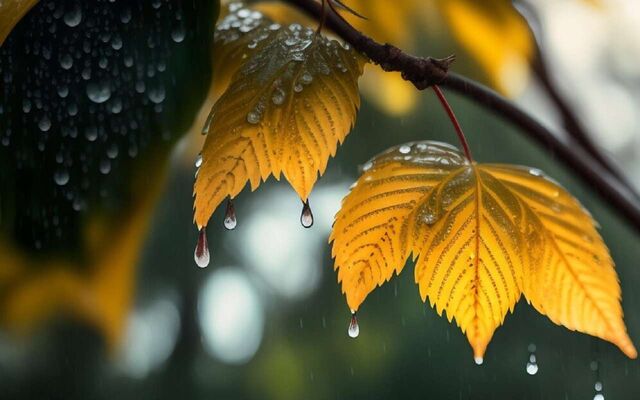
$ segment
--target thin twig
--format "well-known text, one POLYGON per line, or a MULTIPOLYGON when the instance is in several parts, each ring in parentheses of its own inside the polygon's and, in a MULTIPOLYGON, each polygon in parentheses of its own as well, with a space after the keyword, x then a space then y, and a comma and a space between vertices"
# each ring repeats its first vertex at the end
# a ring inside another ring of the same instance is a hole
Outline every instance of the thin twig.
POLYGON ((534 49, 532 68, 533 72, 538 79, 550 100, 555 106, 562 120, 564 128, 568 135, 572 136, 578 144, 598 162, 613 175, 632 190, 633 194, 640 200, 640 197, 628 180, 615 163, 593 140, 592 136, 576 115, 562 94, 553 80, 544 54, 539 45, 544 39, 539 16, 531 5, 523 1, 516 1, 514 5, 530 28, 534 49))
POLYGON ((566 132, 588 153, 607 170, 625 185, 629 187, 636 198, 640 200, 640 197, 624 174, 620 170, 618 166, 602 150, 594 141, 583 125, 578 119, 571 108, 560 93, 552 81, 544 59, 538 49, 538 54, 533 63, 533 70, 553 104, 559 112, 566 132))
POLYGON ((325 22, 327 13, 326 10, 326 2, 329 1, 330 3, 330 0, 321 0, 322 2, 322 16, 317 29, 315 33, 319 35, 322 31, 323 26, 324 27, 325 22))
MULTIPOLYGON (((630 188, 624 184, 603 167, 574 140, 564 141, 518 107, 494 91, 464 77, 448 72, 448 68, 453 60, 451 57, 442 60, 416 57, 408 54, 391 44, 380 44, 358 31, 333 12, 326 15, 326 26, 359 51, 387 71, 400 71, 404 79, 411 82, 421 90, 436 84, 456 91, 462 95, 475 101, 488 110, 501 116, 518 127, 541 145, 550 150, 566 165, 574 171, 585 183, 596 191, 640 232, 640 204, 630 188)), ((283 0, 317 19, 322 17, 321 4, 313 0, 283 0)))
POLYGON ((466 157, 471 163, 473 160, 469 146, 463 131, 459 122, 452 108, 448 102, 441 89, 435 84, 432 88, 436 94, 443 107, 447 113, 454 127, 459 140, 463 148, 466 157))

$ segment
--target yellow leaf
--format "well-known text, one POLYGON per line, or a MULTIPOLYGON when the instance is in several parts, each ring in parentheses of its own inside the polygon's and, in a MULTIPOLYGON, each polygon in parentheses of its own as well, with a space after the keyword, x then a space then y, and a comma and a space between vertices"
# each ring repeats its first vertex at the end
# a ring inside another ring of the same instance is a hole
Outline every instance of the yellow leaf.
POLYGON ((593 219, 577 200, 551 180, 544 178, 539 170, 503 165, 489 165, 491 174, 521 201, 523 208, 536 216, 525 229, 524 238, 531 248, 531 253, 535 256, 525 270, 524 295, 539 312, 548 316, 554 323, 607 340, 615 344, 629 357, 635 358, 637 353, 627 334, 622 318, 623 313, 620 304, 621 292, 613 261, 605 244, 595 228, 593 219))
POLYGON ((537 170, 507 165, 483 165, 469 162, 455 147, 437 142, 417 142, 393 148, 364 165, 365 171, 344 201, 335 221, 331 237, 336 270, 350 308, 355 312, 370 292, 401 272, 410 253, 416 261, 415 276, 423 302, 428 298, 439 314, 445 311, 449 320, 455 319, 472 346, 476 360, 480 362, 493 334, 523 293, 536 309, 558 324, 605 339, 615 344, 629 357, 636 358, 636 350, 626 333, 620 303, 620 290, 612 260, 587 211, 566 191, 537 170))
POLYGON ((286 27, 272 22, 257 12, 242 7, 232 11, 219 25, 216 32, 220 41, 230 44, 240 40, 250 50, 243 65, 234 75, 228 88, 211 110, 209 132, 202 151, 202 163, 194 186, 195 204, 195 221, 200 229, 206 225, 212 213, 226 196, 235 197, 249 181, 253 191, 272 174, 278 179, 282 173, 302 199, 306 200, 317 178, 326 168, 329 157, 333 156, 353 125, 359 104, 357 81, 362 72, 364 61, 353 49, 317 34, 312 29, 293 24, 286 27))
POLYGON ((395 116, 401 116, 406 115, 415 109, 418 99, 419 92, 413 84, 403 79, 399 72, 386 72, 379 67, 371 64, 370 67, 366 68, 360 84, 363 96, 390 115, 395 116))
POLYGON ((0 47, 4 42, 4 41, 14 27, 20 20, 37 2, 37 0, 5 0, 0 3, 0 47))
POLYGON ((527 84, 529 73, 529 63, 534 53, 534 43, 532 34, 527 23, 509 1, 501 0, 490 0, 479 2, 472 0, 438 0, 438 4, 454 36, 470 54, 481 67, 492 81, 492 85, 507 95, 512 96, 517 95, 527 84))

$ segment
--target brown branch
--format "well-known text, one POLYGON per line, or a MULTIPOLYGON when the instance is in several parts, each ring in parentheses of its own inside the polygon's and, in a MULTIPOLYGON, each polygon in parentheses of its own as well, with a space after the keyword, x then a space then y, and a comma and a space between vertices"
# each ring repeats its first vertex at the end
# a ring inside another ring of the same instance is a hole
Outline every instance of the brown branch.
MULTIPOLYGON (((445 77, 449 67, 456 57, 452 56, 441 59, 417 57, 406 53, 392 44, 380 44, 355 29, 338 14, 334 12, 328 12, 326 16, 326 25, 335 32, 358 51, 366 55, 373 63, 377 64, 387 72, 401 72, 403 78, 413 83, 419 90, 423 90, 442 81, 445 77)), ((316 19, 322 18, 322 4, 313 0, 284 0, 309 14, 316 19)))
POLYGON ((558 89, 549 71, 548 64, 540 47, 543 33, 538 15, 535 11, 528 3, 521 1, 516 1, 514 4, 524 20, 529 26, 533 37, 534 51, 534 58, 532 64, 532 69, 535 75, 538 79, 550 100, 555 106, 560 115, 565 131, 588 153, 598 162, 613 175, 632 190, 634 196, 639 200, 640 197, 628 180, 615 163, 599 147, 594 141, 588 131, 577 117, 572 109, 558 89))
MULTIPOLYGON (((636 230, 640 233, 640 206, 633 191, 613 175, 591 156, 574 140, 564 141, 517 106, 492 90, 459 75, 447 72, 453 57, 441 59, 415 57, 390 44, 381 44, 359 32, 337 14, 331 12, 326 15, 326 26, 359 51, 387 71, 398 71, 402 73, 403 78, 413 83, 418 89, 422 90, 437 84, 443 87, 447 87, 472 100, 488 110, 501 116, 519 128, 542 146, 548 149, 579 176, 585 184, 597 191, 610 205, 630 222, 636 230)), ((322 18, 321 4, 313 0, 283 0, 317 19, 322 18)))
POLYGON ((538 48, 538 53, 536 58, 533 63, 533 70, 553 104, 555 105, 561 116, 565 130, 572 138, 604 168, 614 176, 622 183, 629 188, 636 199, 640 199, 640 196, 631 183, 611 158, 593 141, 592 137, 584 127, 552 81, 544 59, 538 48))

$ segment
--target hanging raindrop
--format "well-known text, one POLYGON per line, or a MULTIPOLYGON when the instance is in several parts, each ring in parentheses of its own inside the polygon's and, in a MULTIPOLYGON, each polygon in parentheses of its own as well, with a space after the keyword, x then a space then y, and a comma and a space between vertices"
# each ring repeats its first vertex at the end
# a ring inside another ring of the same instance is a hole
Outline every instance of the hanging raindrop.
POLYGON ((483 363, 483 357, 477 356, 474 357, 474 363, 475 361, 476 365, 482 365, 483 363))
POLYGON ((311 208, 310 207, 308 199, 307 201, 303 201, 303 207, 300 219, 302 226, 306 228, 310 228, 313 224, 314 220, 311 208))
POLYGON ((536 353, 535 355, 536 349, 536 344, 532 343, 528 345, 529 357, 526 366, 526 372, 530 375, 532 376, 537 374, 539 368, 537 362, 536 353))
POLYGON ((231 199, 229 199, 227 203, 226 212, 224 220, 224 227, 228 230, 232 230, 236 228, 237 224, 237 220, 235 212, 235 208, 231 199))
POLYGON ((348 329, 348 333, 349 337, 353 338, 357 338, 359 335, 359 327, 357 318, 356 314, 353 310, 350 321, 350 323, 348 329))
POLYGON ((203 268, 208 267, 210 260, 210 255, 207 240, 205 227, 200 229, 199 234, 197 245, 194 254, 194 258, 196 263, 198 267, 203 268))

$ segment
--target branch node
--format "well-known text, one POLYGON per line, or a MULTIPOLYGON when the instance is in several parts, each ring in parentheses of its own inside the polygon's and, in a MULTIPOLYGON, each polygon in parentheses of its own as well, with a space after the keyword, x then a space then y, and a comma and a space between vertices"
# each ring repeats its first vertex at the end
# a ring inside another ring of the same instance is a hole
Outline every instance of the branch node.
POLYGON ((438 59, 430 57, 424 58, 418 58, 407 64, 402 72, 402 77, 406 80, 411 81, 418 90, 423 90, 440 83, 446 78, 450 66, 454 61, 456 57, 452 55, 442 59, 438 59))

